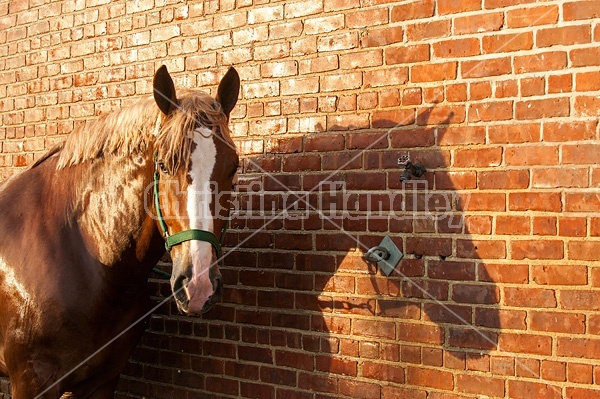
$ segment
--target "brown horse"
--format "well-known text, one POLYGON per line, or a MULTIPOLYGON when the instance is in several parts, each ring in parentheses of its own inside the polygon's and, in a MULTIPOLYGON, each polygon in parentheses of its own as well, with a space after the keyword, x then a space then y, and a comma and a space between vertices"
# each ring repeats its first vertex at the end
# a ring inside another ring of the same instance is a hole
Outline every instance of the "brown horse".
POLYGON ((154 96, 133 106, 102 116, 73 132, 64 143, 54 148, 27 170, 0 185, 0 365, 0 374, 10 378, 13 399, 58 398, 65 392, 76 398, 112 398, 120 373, 143 332, 149 307, 147 280, 152 268, 168 248, 172 247, 173 273, 171 284, 178 308, 185 314, 201 314, 221 297, 221 277, 215 262, 220 250, 219 236, 225 231, 230 190, 238 165, 238 157, 227 126, 230 112, 237 101, 240 83, 238 73, 232 67, 220 82, 216 99, 194 90, 176 95, 172 79, 163 65, 154 76, 154 96))

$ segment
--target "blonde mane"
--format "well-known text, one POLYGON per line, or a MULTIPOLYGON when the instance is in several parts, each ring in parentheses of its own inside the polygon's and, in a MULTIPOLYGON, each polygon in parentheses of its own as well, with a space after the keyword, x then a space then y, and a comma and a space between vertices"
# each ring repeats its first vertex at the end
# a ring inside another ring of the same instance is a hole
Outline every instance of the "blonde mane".
POLYGON ((130 107, 113 111, 88 122, 71 133, 58 151, 59 155, 58 168, 64 168, 108 155, 125 155, 146 152, 150 146, 157 152, 159 158, 169 170, 175 171, 181 167, 188 167, 194 129, 198 125, 203 125, 219 135, 235 148, 229 132, 227 117, 223 114, 220 104, 207 94, 199 91, 185 90, 178 97, 178 108, 168 117, 164 117, 151 96, 130 107))

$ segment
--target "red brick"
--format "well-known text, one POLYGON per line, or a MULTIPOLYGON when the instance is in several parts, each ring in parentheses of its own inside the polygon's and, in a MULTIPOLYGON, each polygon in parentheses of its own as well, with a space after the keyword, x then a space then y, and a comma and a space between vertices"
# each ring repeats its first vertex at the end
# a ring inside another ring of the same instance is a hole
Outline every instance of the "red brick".
POLYGON ((521 94, 523 97, 527 97, 539 95, 543 95, 545 92, 545 77, 533 77, 531 78, 524 78, 519 81, 521 90, 521 94))
POLYGON ((389 339, 394 339, 396 335, 395 326, 394 322, 379 322, 367 320, 353 320, 353 334, 370 337, 375 337, 389 339))
POLYGON ((216 392, 221 394, 232 395, 238 395, 239 389, 238 381, 233 379, 216 377, 217 376, 207 376, 205 382, 206 386, 210 386, 211 392, 216 392))
POLYGON ((434 131, 431 129, 394 129, 389 133, 390 143, 393 148, 429 147, 434 144, 434 131))
POLYGON ((503 13, 495 12, 491 13, 470 15, 465 17, 458 17, 454 19, 454 33, 458 35, 491 31, 498 31, 502 27, 504 19, 503 13))
POLYGON ((569 259, 580 260, 586 260, 591 261, 596 260, 597 256, 598 250, 600 250, 600 241, 572 241, 568 243, 568 253, 569 259))
POLYGON ((366 33, 361 36, 361 44, 363 48, 371 47, 375 47, 384 46, 395 43, 402 42, 404 30, 400 25, 396 27, 376 28, 372 29, 368 29, 366 33))
POLYGON ((430 52, 428 44, 418 44, 418 45, 395 47, 389 47, 384 49, 385 63, 388 65, 412 63, 430 60, 430 52))
POLYGON ((564 19, 567 21, 576 20, 581 20, 600 17, 600 6, 597 2, 592 0, 586 1, 575 1, 563 4, 564 19))
POLYGON ((428 392, 423 390, 412 389, 406 388, 402 388, 391 386, 383 385, 382 390, 381 399, 426 399, 428 396, 428 392))
POLYGON ((573 334, 583 334, 585 331, 585 319, 583 315, 569 313, 553 312, 542 312, 536 311, 529 314, 529 326, 532 330, 548 332, 559 332, 573 334))
MULTIPOLYGON (((503 352, 526 353, 549 356, 552 351, 552 338, 548 336, 528 334, 518 333, 520 334, 512 333, 500 333, 498 349, 503 351, 503 352)), ((532 398, 530 396, 526 398, 532 398)))
POLYGON ((313 151, 323 152, 328 151, 335 151, 344 149, 345 143, 344 136, 340 134, 319 134, 321 135, 306 136, 304 139, 304 150, 308 152, 313 151))
POLYGON ((465 121, 465 108, 458 105, 439 105, 431 108, 426 108, 418 112, 417 119, 417 123, 420 125, 434 125, 457 124, 465 121))
POLYGON ((491 369, 492 373, 499 375, 505 375, 509 376, 514 375, 515 371, 514 358, 510 357, 501 357, 493 356, 491 359, 491 369))
POLYGON ((549 289, 527 288, 507 288, 504 288, 505 297, 504 301, 506 305, 511 306, 522 307, 545 308, 552 308, 557 306, 555 291, 549 289))
POLYGON ((457 391, 465 393, 478 394, 496 397, 503 397, 505 394, 504 383, 504 379, 485 377, 486 376, 469 375, 459 374, 457 377, 457 381, 456 385, 457 391))
POLYGON ((561 236, 572 237, 585 237, 587 232, 587 222, 585 218, 579 217, 564 217, 559 219, 559 230, 558 234, 561 236))
POLYGON ((600 110, 600 99, 596 96, 579 96, 581 97, 576 97, 575 102, 575 114, 583 116, 592 116, 597 115, 600 110))
POLYGON ((522 146, 508 147, 506 150, 505 159, 507 165, 515 165, 519 166, 528 165, 554 165, 558 163, 558 147, 553 145, 546 145, 544 146, 522 146))
POLYGON ((567 365, 568 381, 571 382, 585 384, 593 384, 593 366, 589 364, 570 363, 567 365))
POLYGON ((430 64, 431 63, 413 66, 411 69, 411 79, 413 83, 426 82, 433 82, 437 81, 439 82, 456 79, 457 73, 457 62, 446 62, 448 63, 430 64))
POLYGON ((494 264, 487 263, 478 269, 479 270, 478 274, 481 281, 486 281, 502 283, 518 283, 522 284, 528 282, 528 268, 526 265, 510 264, 512 265, 494 264))
POLYGON ((530 218, 525 216, 508 216, 498 215, 496 218, 496 227, 495 232, 496 234, 513 235, 522 235, 530 233, 530 218))
POLYGON ((533 55, 514 56, 514 69, 515 73, 543 72, 548 71, 564 69, 567 65, 567 52, 554 51, 556 52, 550 52, 533 55))
POLYGON ((600 89, 600 73, 596 71, 586 72, 576 74, 575 79, 576 91, 596 91, 600 89))
POLYGON ((510 398, 519 399, 529 399, 533 398, 546 399, 562 399, 561 388, 556 386, 541 383, 526 381, 511 380, 508 384, 508 393, 510 398))
POLYGON ((500 189, 504 190, 509 189, 523 189, 529 187, 529 172, 526 170, 507 170, 505 171, 489 171, 479 172, 477 178, 477 186, 481 189, 500 189))
POLYGON ((467 38, 463 39, 456 39, 441 41, 439 41, 433 44, 433 52, 436 57, 443 58, 465 57, 477 55, 480 53, 480 43, 478 39, 474 38, 467 38))
MULTIPOLYGON (((408 78, 408 69, 404 68, 394 67, 395 68, 382 69, 364 72, 364 81, 363 83, 365 88, 391 86, 401 85, 407 82, 408 78)), ((381 104, 382 108, 385 105, 381 104)))
POLYGON ((436 325, 431 325, 407 323, 398 323, 397 335, 397 339, 401 341, 407 341, 412 343, 417 342, 436 344, 444 343, 444 330, 436 325))
POLYGON ((461 102, 467 100, 467 95, 466 84, 452 84, 446 86, 446 97, 447 101, 452 102, 461 102))
POLYGON ((345 32, 343 33, 335 34, 324 36, 319 36, 316 45, 316 49, 314 49, 311 42, 302 43, 304 47, 297 55, 312 54, 318 51, 319 52, 343 50, 347 50, 359 47, 359 39, 357 33, 353 32, 345 32))
POLYGON ((562 75, 554 75, 548 76, 548 94, 559 93, 566 93, 571 92, 573 87, 572 80, 572 75, 568 74, 562 75))
POLYGON ((440 323, 465 324, 467 320, 471 320, 472 314, 471 308, 467 306, 445 305, 431 304, 425 304, 424 311, 426 316, 425 320, 440 323))
POLYGON ((529 192, 524 192, 522 193, 509 193, 509 209, 515 211, 534 210, 552 212, 560 212, 562 206, 560 193, 529 192))
POLYGON ((430 238, 412 237, 408 237, 406 243, 406 252, 408 253, 424 255, 445 256, 450 256, 452 253, 452 244, 451 240, 443 238, 430 238))
POLYGON ((583 212, 596 212, 600 210, 600 194, 593 192, 586 192, 582 193, 567 193, 566 196, 565 211, 583 212))
POLYGON ((356 376, 358 366, 356 361, 349 360, 345 360, 337 357, 325 356, 318 356, 316 359, 316 370, 322 371, 333 374, 337 374, 351 376, 356 376))
POLYGON ((435 185, 436 189, 474 189, 477 185, 475 172, 435 172, 435 185))
POLYGON ((553 117, 569 116, 570 108, 570 103, 568 98, 561 97, 563 98, 557 98, 537 100, 519 101, 516 104, 516 111, 515 115, 517 119, 525 120, 546 118, 553 117))
POLYGON ((506 258, 506 243, 501 240, 474 240, 457 240, 457 256, 464 258, 498 259, 506 258))
POLYGON ((450 127, 437 129, 437 144, 441 146, 448 146, 472 144, 483 144, 485 141, 485 130, 483 127, 475 126, 467 126, 463 127, 450 127))
POLYGON ((325 0, 324 5, 324 9, 326 12, 331 11, 338 11, 353 8, 359 7, 360 3, 356 0, 325 0))
POLYGON ((496 121, 509 120, 513 118, 513 101, 485 101, 487 102, 474 103, 469 105, 469 122, 496 121))
POLYGON ((379 132, 363 132, 359 133, 352 133, 347 135, 346 140, 346 145, 347 149, 351 150, 356 149, 383 149, 388 147, 387 135, 379 132))
POLYGON ((538 284, 557 285, 583 285, 587 284, 587 268, 582 266, 577 266, 573 265, 553 266, 533 266, 532 275, 533 280, 538 284))
POLYGON ((492 285, 470 284, 454 284, 452 290, 452 300, 458 303, 485 304, 493 304, 499 302, 499 289, 492 285))
POLYGON ((536 43, 538 47, 549 47, 555 45, 567 45, 587 43, 591 42, 591 30, 590 25, 581 25, 577 26, 568 26, 538 30, 536 37, 536 43))
POLYGON ((477 61, 462 61, 460 66, 461 70, 461 76, 464 78, 477 78, 509 74, 512 69, 510 58, 497 58, 493 59, 489 59, 477 61))
POLYGON ((391 22, 406 21, 421 18, 429 17, 433 16, 435 4, 433 0, 425 0, 423 1, 415 2, 398 5, 394 6, 391 11, 391 22))
POLYGON ((413 385, 435 388, 439 389, 452 390, 454 386, 452 373, 446 371, 408 366, 406 372, 408 384, 413 385))
MULTIPOLYGON (((573 121, 568 123, 558 122, 549 122, 544 124, 544 141, 550 141, 561 142, 571 141, 588 140, 594 137, 597 125, 597 121, 573 121)), ((578 148, 576 147, 568 147, 571 148, 578 148)))
POLYGON ((380 391, 381 389, 379 384, 356 381, 351 380, 341 379, 340 382, 340 394, 346 395, 350 397, 359 399, 360 398, 368 399, 376 397, 380 397, 380 391))
POLYGON ((540 141, 540 125, 536 123, 532 123, 528 124, 517 124, 503 125, 489 126, 488 133, 490 143, 528 143, 540 141))
POLYGON ((403 384, 405 381, 405 370, 403 366, 392 364, 388 364, 378 363, 366 361, 361 366, 362 372, 362 376, 374 380, 381 380, 393 382, 399 384, 403 384))
POLYGON ((598 159, 598 155, 600 150, 600 144, 582 144, 580 145, 567 145, 563 147, 563 163, 568 164, 593 164, 597 163, 598 159))
POLYGON ((472 353, 468 353, 466 360, 466 369, 468 370, 484 372, 489 372, 490 370, 491 356, 487 355, 472 353))
POLYGON ((314 373, 299 373, 298 378, 298 387, 302 389, 306 389, 315 391, 320 392, 324 392, 333 393, 337 392, 338 378, 328 375, 324 376, 318 375, 314 373))
POLYGON ((454 167, 485 167, 498 166, 501 164, 502 154, 502 147, 486 147, 488 148, 472 149, 458 149, 454 151, 454 167))
POLYGON ((553 381, 559 381, 563 382, 566 381, 566 364, 563 362, 545 360, 541 362, 541 373, 540 375, 542 379, 553 381))
POLYGON ((486 308, 476 309, 475 318, 475 325, 492 328, 500 328, 516 330, 526 330, 527 328, 526 320, 527 314, 525 311, 513 310, 502 310, 486 308))
POLYGON ((371 119, 373 128, 390 128, 408 125, 413 124, 415 120, 415 113, 413 109, 394 109, 396 110, 384 111, 377 111, 373 112, 371 119))
POLYGON ((360 69, 379 66, 383 64, 383 51, 380 49, 375 49, 366 51, 340 55, 340 69, 360 69))
POLYGON ((564 250, 562 241, 548 240, 525 240, 521 241, 512 241, 511 246, 511 257, 518 260, 525 259, 552 259, 556 260, 564 258, 564 250))
POLYGON ((419 23, 412 25, 408 25, 406 29, 407 34, 409 41, 419 41, 421 40, 448 36, 450 33, 450 19, 434 21, 428 21, 423 23, 419 23))
POLYGON ((504 81, 499 81, 495 83, 496 87, 496 91, 495 95, 499 98, 514 97, 518 95, 518 85, 516 80, 502 80, 504 81))
POLYGON ((478 234, 487 235, 491 234, 492 230, 492 218, 489 216, 465 216, 465 233, 470 234, 478 234))
POLYGON ((508 28, 524 28, 538 25, 555 24, 558 20, 558 6, 554 5, 539 5, 535 7, 521 8, 510 10, 507 13, 507 18, 506 23, 508 28))
POLYGON ((322 92, 337 91, 356 89, 362 85, 362 73, 358 72, 353 72, 340 75, 329 75, 321 76, 320 81, 321 84, 320 89, 322 92))
POLYGON ((571 50, 569 54, 572 64, 575 67, 591 66, 600 65, 600 47, 592 47, 590 48, 582 48, 571 50))
POLYGON ((584 168, 551 168, 545 169, 534 170, 532 178, 532 186, 536 188, 547 188, 570 187, 587 187, 588 183, 588 170, 584 168))
POLYGON ((533 48, 533 34, 530 32, 522 32, 522 33, 498 35, 487 36, 483 37, 482 42, 483 53, 486 54, 511 52, 514 51, 529 50, 533 48))
POLYGON ((600 359, 600 340, 592 338, 559 337, 557 340, 557 355, 561 356, 590 359, 600 359))
POLYGON ((568 387, 566 389, 566 399, 600 399, 600 390, 596 390, 584 388, 568 387))

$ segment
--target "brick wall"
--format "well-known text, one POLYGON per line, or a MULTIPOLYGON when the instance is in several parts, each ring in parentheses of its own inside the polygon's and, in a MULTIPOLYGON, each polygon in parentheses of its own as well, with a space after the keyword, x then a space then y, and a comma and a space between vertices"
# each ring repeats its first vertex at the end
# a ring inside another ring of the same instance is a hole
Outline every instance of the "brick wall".
MULTIPOLYGON (((600 399, 600 263, 600 154, 598 119, 600 104, 600 1, 463 0, 411 1, 310 0, 290 2, 137 0, 128 1, 84 0, 68 1, 17 0, 0 2, 0 176, 5 178, 26 166, 85 119, 128 104, 149 93, 151 78, 158 65, 167 64, 178 85, 213 89, 228 65, 235 65, 242 78, 242 97, 232 115, 233 133, 244 159, 238 198, 240 206, 226 241, 231 250, 222 269, 226 286, 225 300, 202 320, 179 316, 170 302, 152 316, 149 329, 122 378, 119 398, 371 398, 450 399, 482 397, 600 399), (362 261, 361 254, 388 233, 406 255, 390 279, 362 261), (422 180, 401 184, 398 157, 408 155, 428 169, 422 180)), ((160 280, 150 280, 156 302, 169 295, 169 286, 160 280)))

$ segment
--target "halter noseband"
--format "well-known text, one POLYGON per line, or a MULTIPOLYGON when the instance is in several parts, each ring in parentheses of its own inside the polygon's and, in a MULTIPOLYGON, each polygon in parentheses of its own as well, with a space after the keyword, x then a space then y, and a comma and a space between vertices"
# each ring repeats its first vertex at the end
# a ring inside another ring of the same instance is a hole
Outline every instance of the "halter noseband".
POLYGON ((218 258, 222 257, 222 243, 226 232, 228 221, 226 221, 223 227, 220 240, 212 232, 198 229, 190 229, 179 232, 172 235, 168 234, 168 229, 161 210, 159 199, 159 165, 157 157, 155 153, 155 169, 153 183, 154 204, 155 206, 157 217, 165 242, 165 247, 168 252, 172 247, 187 241, 196 240, 202 241, 210 243, 215 250, 218 258))

